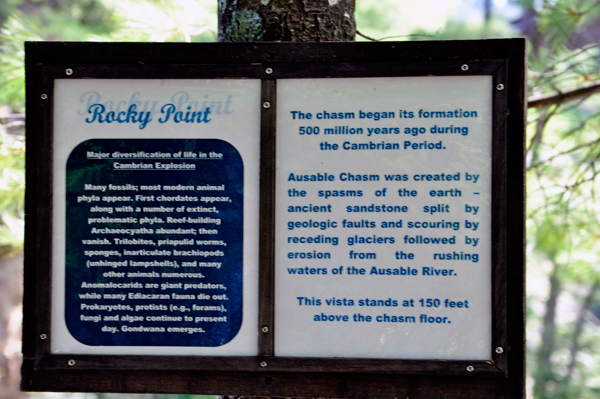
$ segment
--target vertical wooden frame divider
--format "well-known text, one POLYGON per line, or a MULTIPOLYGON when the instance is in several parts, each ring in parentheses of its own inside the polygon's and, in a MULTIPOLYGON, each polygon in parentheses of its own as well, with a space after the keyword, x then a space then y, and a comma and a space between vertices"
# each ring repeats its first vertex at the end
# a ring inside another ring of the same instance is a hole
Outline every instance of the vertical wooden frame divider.
POLYGON ((274 216, 276 182, 275 177, 275 160, 274 156, 276 139, 275 131, 276 93, 276 80, 264 79, 262 83, 261 103, 263 104, 261 134, 261 155, 261 171, 261 198, 262 196, 260 215, 260 246, 261 250, 260 259, 259 282, 260 286, 259 293, 259 331, 258 352, 260 356, 270 357, 274 355, 274 341, 273 336, 274 328, 274 306, 275 302, 274 285, 274 256, 275 252, 274 227, 275 214, 274 216))
POLYGON ((35 391, 149 392, 316 397, 398 397, 424 398, 442 395, 449 398, 503 397, 522 397, 524 390, 524 145, 524 39, 458 42, 186 44, 92 43, 26 43, 27 132, 28 138, 26 213, 25 270, 22 389, 35 391), (277 79, 386 77, 405 76, 460 76, 464 75, 490 75, 493 81, 492 192, 492 334, 489 361, 287 357, 277 356, 274 342, 276 297, 275 292, 275 170, 277 79), (261 79, 260 203, 259 232, 245 232, 259 235, 258 356, 190 356, 54 354, 50 348, 52 251, 53 86, 56 79, 261 79))

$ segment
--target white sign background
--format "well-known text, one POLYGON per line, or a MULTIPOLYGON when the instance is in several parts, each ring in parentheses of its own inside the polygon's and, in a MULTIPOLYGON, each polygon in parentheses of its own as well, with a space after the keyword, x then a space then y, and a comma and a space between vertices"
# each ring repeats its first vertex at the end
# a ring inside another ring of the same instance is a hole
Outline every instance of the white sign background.
POLYGON ((78 80, 56 79, 54 97, 53 234, 52 241, 52 353, 174 355, 200 355, 249 356, 257 354, 258 309, 258 234, 254 234, 258 229, 260 137, 260 80, 141 80, 92 79, 78 80), (66 162, 71 151, 81 142, 95 138, 112 139, 158 139, 162 138, 179 139, 221 139, 233 145, 241 155, 244 165, 244 281, 243 324, 238 334, 231 342, 219 347, 132 347, 86 346, 75 340, 68 331, 64 319, 65 291, 65 194, 66 162), (200 105, 205 101, 226 101, 230 95, 229 115, 215 115, 214 108, 211 123, 158 123, 160 106, 167 103, 173 103, 185 111, 186 107, 196 100, 200 105), (86 123, 88 106, 95 103, 105 104, 108 110, 115 109, 126 111, 130 104, 137 103, 137 111, 154 109, 157 114, 142 130, 139 123, 86 123))
POLYGON ((275 356, 485 360, 491 357, 491 192, 492 80, 490 76, 463 77, 417 77, 277 80, 277 136, 275 356), (346 206, 372 205, 407 206, 407 213, 347 212, 346 206), (352 150, 352 145, 371 143, 399 143, 398 150, 352 150), (426 118, 423 111, 451 111, 455 117, 465 111, 476 111, 478 117, 426 118), (371 275, 373 267, 380 269, 416 268, 418 275, 371 275), (409 228, 409 222, 437 222, 458 223, 458 228, 409 228), (388 244, 349 244, 348 239, 355 236, 388 238, 388 244), (334 175, 334 181, 290 181, 290 175, 318 175, 334 175), (438 254, 477 254, 477 260, 434 260, 433 253, 438 254), (331 206, 331 212, 289 212, 288 206, 331 206), (293 227, 296 222, 311 222, 336 222, 338 226, 325 228, 293 227), (461 177, 454 181, 423 181, 420 175, 443 174, 461 177), (361 191, 363 196, 323 198, 326 191, 361 191), (338 239, 338 245, 295 242, 321 236, 338 239), (454 239, 455 244, 418 244, 419 237, 454 239), (434 127, 459 127, 468 133, 448 134, 430 133, 434 127), (327 128, 336 130, 363 128, 363 134, 324 134, 327 128), (379 181, 348 181, 348 175, 379 175, 379 181), (372 224, 376 227, 344 228, 343 220, 372 224), (445 270, 447 275, 424 275, 423 267, 445 270), (355 119, 331 119, 331 113, 352 113, 355 119), (330 259, 308 259, 306 253, 329 253, 330 259), (400 221, 402 228, 382 228, 382 222, 400 221), (350 266, 366 270, 364 275, 347 275, 350 266), (386 181, 386 175, 406 175, 406 181, 386 181), (418 191, 415 196, 398 196, 402 189, 418 191), (385 322, 384 315, 397 317, 404 322, 385 322), (396 259, 400 253, 413 254, 414 259, 396 259), (434 149, 419 149, 419 143, 434 144, 434 149), (376 259, 360 259, 360 255, 375 254, 376 259), (393 112, 393 118, 382 118, 382 112, 393 112), (426 206, 439 210, 434 214, 425 211, 426 206), (341 300, 341 306, 333 306, 332 299, 341 300))

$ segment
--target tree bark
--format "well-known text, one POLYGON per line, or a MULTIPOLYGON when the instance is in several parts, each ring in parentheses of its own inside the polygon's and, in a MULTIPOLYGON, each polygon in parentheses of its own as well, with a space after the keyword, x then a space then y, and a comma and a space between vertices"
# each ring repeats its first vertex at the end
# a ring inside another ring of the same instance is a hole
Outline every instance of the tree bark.
MULTIPOLYGON (((250 42, 263 41, 280 42, 287 41, 291 42, 354 41, 356 33, 355 12, 355 0, 218 0, 218 42, 250 42)), ((251 399, 251 396, 220 396, 219 399, 251 399)), ((279 399, 277 398, 259 397, 254 399, 279 399)))
POLYGON ((576 88, 572 88, 546 94, 534 96, 528 98, 528 108, 534 108, 560 104, 567 101, 582 97, 588 96, 600 92, 600 81, 594 81, 576 88))
POLYGON ((356 27, 354 15, 355 7, 355 0, 219 0, 218 19, 219 19, 218 42, 291 41, 353 41, 356 33, 356 27))
POLYGON ((564 397, 568 397, 570 393, 573 375, 576 367, 578 353, 581 349, 580 340, 584 326, 586 314, 588 313, 590 308, 593 303, 596 293, 600 287, 600 279, 597 279, 590 287, 588 293, 585 297, 581 305, 581 307, 575 322, 575 328, 572 339, 570 351, 570 359, 565 377, 562 381, 561 388, 562 388, 564 397))
POLYGON ((534 397, 542 399, 547 397, 547 383, 550 381, 556 381, 556 377, 551 360, 555 348, 556 334, 556 317, 558 298, 562 289, 559 271, 560 266, 553 260, 554 265, 552 273, 550 277, 550 290, 548 298, 546 302, 546 312, 543 321, 541 342, 537 352, 537 369, 534 374, 534 385, 533 389, 534 397))

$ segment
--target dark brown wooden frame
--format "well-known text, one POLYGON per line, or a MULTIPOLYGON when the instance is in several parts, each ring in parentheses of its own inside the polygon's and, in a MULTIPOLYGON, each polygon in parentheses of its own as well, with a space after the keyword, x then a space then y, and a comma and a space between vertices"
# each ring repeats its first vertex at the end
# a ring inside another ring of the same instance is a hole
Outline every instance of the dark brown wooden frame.
POLYGON ((22 388, 26 390, 227 394, 268 396, 332 397, 493 398, 522 397, 524 392, 524 211, 525 43, 523 38, 479 41, 356 43, 159 44, 153 43, 86 43, 26 42, 27 136, 27 176, 22 388), (429 76, 491 75, 493 80, 492 245, 492 344, 489 361, 457 361, 279 357, 274 354, 274 234, 276 80, 286 78, 429 76), (272 106, 261 110, 259 327, 268 326, 268 332, 259 332, 258 357, 127 356, 107 355, 54 355, 50 353, 51 244, 52 210, 52 97, 54 80, 82 78, 163 79, 203 78, 252 78, 262 80, 262 102, 268 101, 272 106))

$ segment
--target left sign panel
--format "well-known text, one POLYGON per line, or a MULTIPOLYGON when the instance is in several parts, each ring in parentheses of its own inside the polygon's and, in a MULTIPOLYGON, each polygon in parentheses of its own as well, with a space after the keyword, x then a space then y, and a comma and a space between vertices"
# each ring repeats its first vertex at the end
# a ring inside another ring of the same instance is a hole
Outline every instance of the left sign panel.
POLYGON ((258 276, 258 244, 256 235, 247 233, 258 230, 260 117, 260 80, 89 80, 55 80, 53 117, 54 121, 53 212, 52 353, 178 355, 257 355, 258 276))

